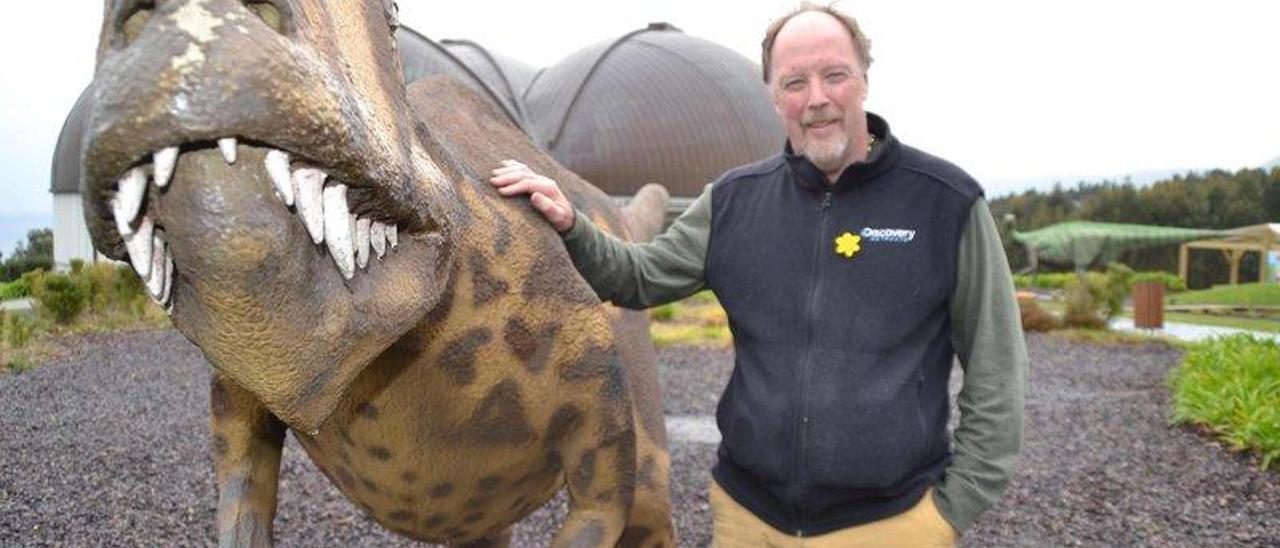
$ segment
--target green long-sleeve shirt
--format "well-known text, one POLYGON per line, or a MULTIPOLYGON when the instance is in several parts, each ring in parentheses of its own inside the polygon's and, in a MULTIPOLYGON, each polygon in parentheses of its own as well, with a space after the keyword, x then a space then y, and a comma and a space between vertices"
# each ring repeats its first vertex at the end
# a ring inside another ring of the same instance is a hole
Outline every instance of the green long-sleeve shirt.
MULTIPOLYGON (((954 458, 934 493, 940 513, 961 533, 1002 495, 1012 476, 1022 437, 1024 396, 1028 362, 1012 280, 999 235, 987 203, 981 197, 973 204, 959 244, 956 285, 951 300, 950 314, 953 346, 964 372, 964 384, 959 396, 960 421, 953 438, 954 458)), ((586 215, 578 214, 573 227, 563 238, 575 265, 602 299, 627 308, 646 308, 686 297, 706 287, 704 272, 711 222, 711 184, 701 195, 665 232, 649 243, 626 243, 599 230, 586 215)))

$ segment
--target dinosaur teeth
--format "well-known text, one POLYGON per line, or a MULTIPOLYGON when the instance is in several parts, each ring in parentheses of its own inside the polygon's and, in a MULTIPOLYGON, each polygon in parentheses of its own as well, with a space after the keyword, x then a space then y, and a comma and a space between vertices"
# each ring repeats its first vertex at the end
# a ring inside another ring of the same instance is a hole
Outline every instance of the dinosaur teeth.
POLYGON ((313 242, 318 245, 324 241, 324 212, 322 196, 326 176, 324 172, 314 169, 304 168, 293 172, 293 182, 297 190, 296 201, 297 210, 313 242))
POLYGON ((398 246, 398 225, 388 225, 385 233, 387 241, 389 247, 393 249, 398 246))
POLYGON ((385 225, 377 221, 370 223, 369 234, 369 240, 375 254, 380 259, 384 256, 386 249, 385 225))
POLYGON ((289 206, 294 205, 294 197, 292 181, 289 166, 289 155, 281 151, 271 150, 266 154, 265 167, 272 182, 278 196, 289 206))
POLYGON ((237 139, 233 137, 229 138, 222 138, 217 141, 218 146, 225 161, 229 164, 233 164, 236 162, 237 152, 237 139))
POLYGON ((346 196, 347 186, 340 184, 324 187, 322 196, 323 202, 324 228, 324 240, 329 252, 341 274, 346 279, 351 279, 354 275, 355 268, 351 229, 351 221, 346 196))
POLYGON ((163 231, 155 229, 152 240, 150 276, 146 278, 146 287, 150 296, 158 302, 163 292, 166 277, 165 262, 168 256, 167 246, 163 238, 163 231))
POLYGON ((370 248, 370 221, 366 218, 357 218, 355 232, 355 242, 356 264, 362 269, 367 268, 368 264, 370 248))
POLYGON ((150 276, 152 263, 152 254, 154 223, 150 218, 145 216, 136 231, 124 236, 126 246, 131 264, 141 279, 146 280, 150 276))
POLYGON ((166 247, 165 251, 164 268, 164 279, 161 293, 157 301, 161 306, 166 308, 166 312, 172 309, 166 306, 169 302, 172 290, 173 280, 174 262, 172 256, 172 251, 166 247))
POLYGON ((154 163, 154 178, 157 188, 164 188, 169 183, 174 171, 179 152, 178 146, 164 148, 153 155, 154 163))
POLYGON ((141 168, 134 168, 118 181, 118 190, 112 205, 114 214, 118 228, 132 223, 140 210, 146 188, 147 177, 141 168))

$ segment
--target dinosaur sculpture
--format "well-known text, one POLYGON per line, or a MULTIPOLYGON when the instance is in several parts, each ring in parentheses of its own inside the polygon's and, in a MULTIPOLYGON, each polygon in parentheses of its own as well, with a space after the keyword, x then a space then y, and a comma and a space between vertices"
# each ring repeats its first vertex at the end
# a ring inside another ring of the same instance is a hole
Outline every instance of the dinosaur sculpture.
POLYGON ((349 498, 384 526, 415 539, 456 544, 506 545, 513 525, 566 486, 571 506, 555 546, 673 546, 668 489, 669 464, 653 353, 643 316, 603 305, 575 271, 556 235, 523 201, 501 199, 487 184, 487 171, 505 157, 518 157, 561 181, 577 206, 620 237, 650 237, 666 193, 654 187, 633 211, 620 212, 599 192, 543 155, 509 122, 459 84, 436 78, 405 87, 394 49, 395 6, 390 0, 108 0, 82 164, 86 216, 96 247, 107 256, 131 262, 181 333, 198 345, 213 365, 211 404, 219 544, 226 546, 270 545, 281 449, 288 428, 317 466, 349 498))

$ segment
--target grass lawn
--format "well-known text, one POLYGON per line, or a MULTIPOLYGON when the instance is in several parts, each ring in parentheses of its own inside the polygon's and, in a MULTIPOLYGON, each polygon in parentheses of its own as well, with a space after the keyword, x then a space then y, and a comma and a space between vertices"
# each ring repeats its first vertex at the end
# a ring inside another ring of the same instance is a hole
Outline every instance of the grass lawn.
POLYGON ((681 301, 660 306, 650 310, 651 325, 650 330, 651 338, 656 346, 661 347, 678 344, 719 347, 728 347, 732 340, 726 316, 721 306, 710 291, 703 291, 681 301))
POLYGON ((1280 362, 1280 343, 1239 335, 1198 345, 1191 350, 1180 365, 1171 372, 1168 381, 1173 397, 1173 421, 1197 425, 1227 442, 1233 450, 1254 451, 1261 457, 1263 469, 1280 462, 1280 407, 1274 404, 1280 400, 1280 370, 1274 366, 1280 362))
POLYGON ((1280 284, 1253 284, 1221 285, 1206 290, 1190 291, 1169 295, 1166 302, 1171 305, 1217 305, 1254 306, 1275 306, 1280 307, 1280 284))
POLYGON ((1280 321, 1256 318, 1246 318, 1240 317, 1190 313, 1179 313, 1165 312, 1165 320, 1169 322, 1226 327, 1274 333, 1280 333, 1280 321))

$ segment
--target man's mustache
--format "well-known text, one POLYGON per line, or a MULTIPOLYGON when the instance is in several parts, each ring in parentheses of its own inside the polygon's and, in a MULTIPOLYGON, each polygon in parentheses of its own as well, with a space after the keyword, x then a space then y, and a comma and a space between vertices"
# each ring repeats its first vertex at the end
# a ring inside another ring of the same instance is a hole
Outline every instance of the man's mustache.
POLYGON ((838 122, 843 119, 838 113, 831 111, 820 111, 814 112, 810 111, 805 113, 802 117, 802 125, 811 126, 823 124, 831 122, 838 122))

